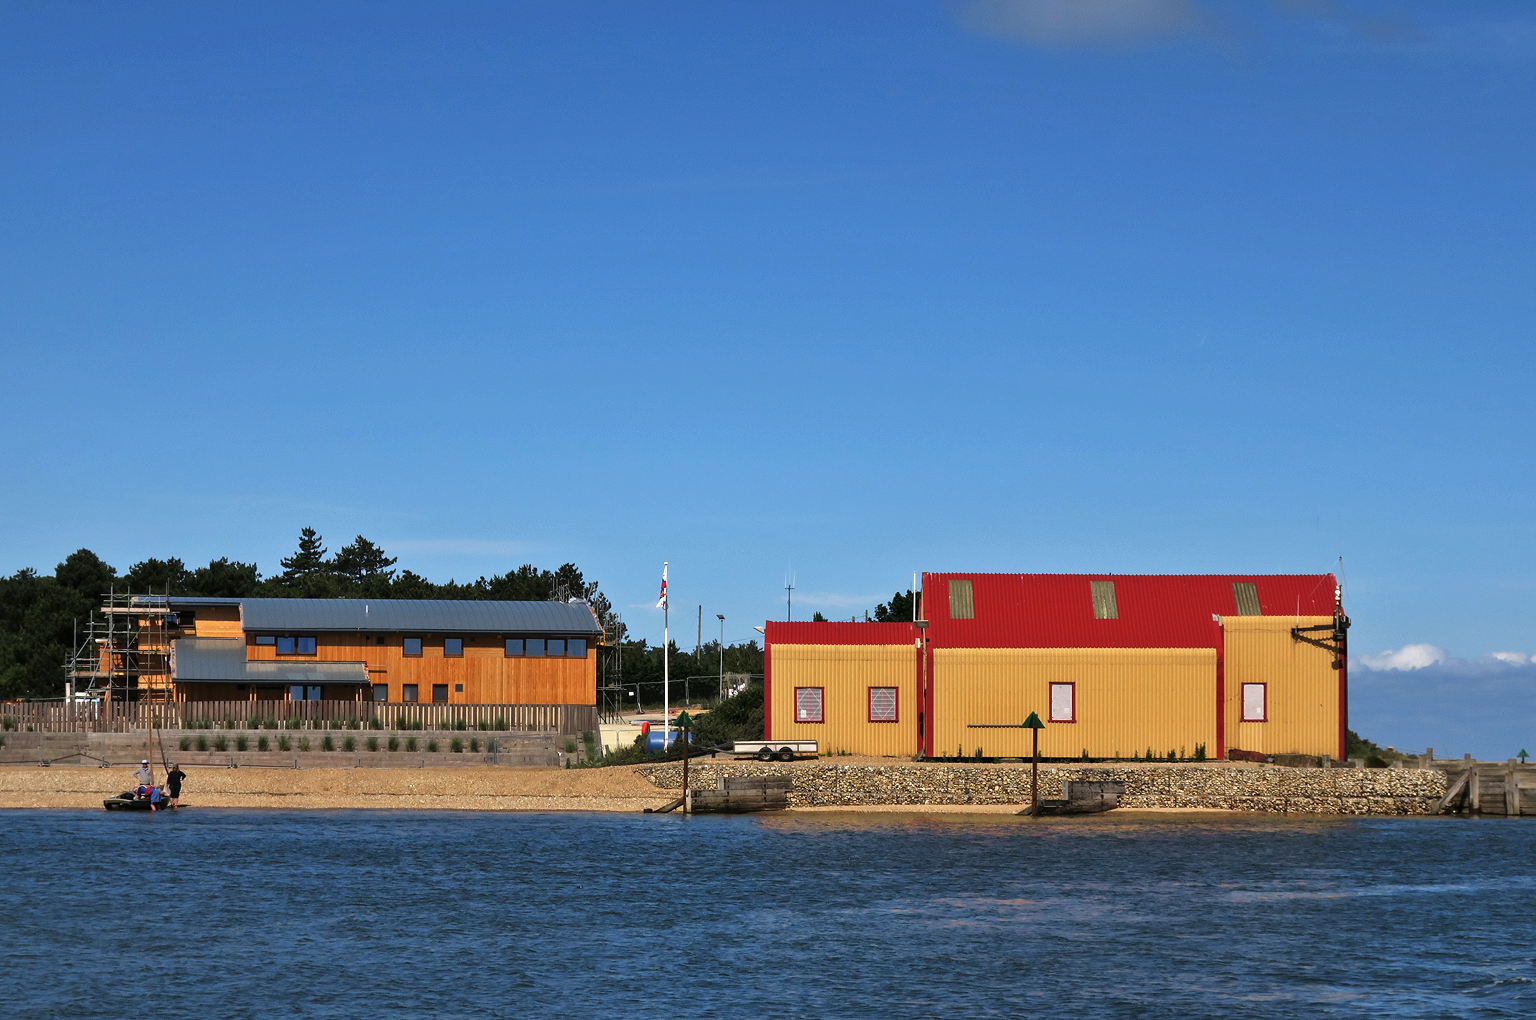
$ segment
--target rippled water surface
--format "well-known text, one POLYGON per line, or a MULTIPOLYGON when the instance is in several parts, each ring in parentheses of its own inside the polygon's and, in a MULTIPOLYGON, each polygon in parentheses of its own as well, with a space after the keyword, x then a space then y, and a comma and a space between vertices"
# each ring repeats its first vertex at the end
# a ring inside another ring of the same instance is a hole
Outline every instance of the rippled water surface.
POLYGON ((1042 820, 997 816, 830 815, 718 817, 347 812, 249 812, 200 809, 173 815, 17 812, 0 815, 4 1009, 12 1017, 735 1017, 1536 1017, 1536 820, 1232 820, 1209 815, 1042 820))

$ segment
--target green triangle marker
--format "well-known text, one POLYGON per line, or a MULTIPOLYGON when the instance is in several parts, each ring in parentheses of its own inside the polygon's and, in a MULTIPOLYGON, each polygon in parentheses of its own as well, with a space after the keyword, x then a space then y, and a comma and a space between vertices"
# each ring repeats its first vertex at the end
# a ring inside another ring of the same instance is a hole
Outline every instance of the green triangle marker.
POLYGON ((1036 712, 1031 712, 1027 719, 1021 724, 1021 728, 1039 729, 1043 729, 1045 724, 1040 719, 1036 712))

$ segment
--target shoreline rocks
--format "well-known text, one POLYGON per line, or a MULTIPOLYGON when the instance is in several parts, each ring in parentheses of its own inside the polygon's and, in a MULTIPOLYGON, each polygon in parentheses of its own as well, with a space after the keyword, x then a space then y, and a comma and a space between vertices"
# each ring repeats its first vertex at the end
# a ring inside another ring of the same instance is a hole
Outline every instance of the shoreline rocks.
MULTIPOLYGON (((1384 769, 1332 769, 1190 764, 1137 766, 1121 763, 1109 765, 1042 765, 1038 776, 1041 799, 1062 797, 1062 783, 1071 780, 1116 780, 1126 782, 1122 808, 1213 808, 1233 811, 1346 815, 1428 815, 1446 792, 1445 774, 1434 770, 1384 769)), ((883 764, 845 764, 825 759, 810 762, 698 761, 690 764, 690 786, 713 788, 721 777, 790 774, 794 780, 788 799, 791 807, 914 805, 1026 805, 1030 798, 1030 766, 930 764, 900 761, 883 764)), ((635 771, 661 789, 676 790, 683 784, 681 763, 637 767, 635 771)))

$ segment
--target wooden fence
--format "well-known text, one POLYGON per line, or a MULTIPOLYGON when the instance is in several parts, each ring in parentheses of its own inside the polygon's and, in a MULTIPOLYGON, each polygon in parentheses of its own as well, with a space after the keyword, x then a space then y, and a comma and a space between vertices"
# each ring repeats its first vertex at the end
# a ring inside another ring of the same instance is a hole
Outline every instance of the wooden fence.
POLYGON ((199 702, 146 703, 140 702, 0 703, 0 729, 43 732, 126 732, 153 727, 173 730, 211 728, 248 729, 296 729, 368 728, 390 730, 452 730, 549 732, 574 735, 597 730, 597 709, 589 705, 524 705, 356 702, 352 701, 209 701, 199 702))

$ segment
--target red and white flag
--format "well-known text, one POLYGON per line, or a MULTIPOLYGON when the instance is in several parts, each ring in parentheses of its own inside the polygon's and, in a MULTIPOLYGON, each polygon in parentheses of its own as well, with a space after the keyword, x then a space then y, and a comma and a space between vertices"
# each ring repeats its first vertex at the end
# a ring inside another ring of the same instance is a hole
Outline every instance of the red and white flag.
POLYGON ((656 608, 667 608, 667 570, 668 564, 664 563, 659 599, 656 608))

